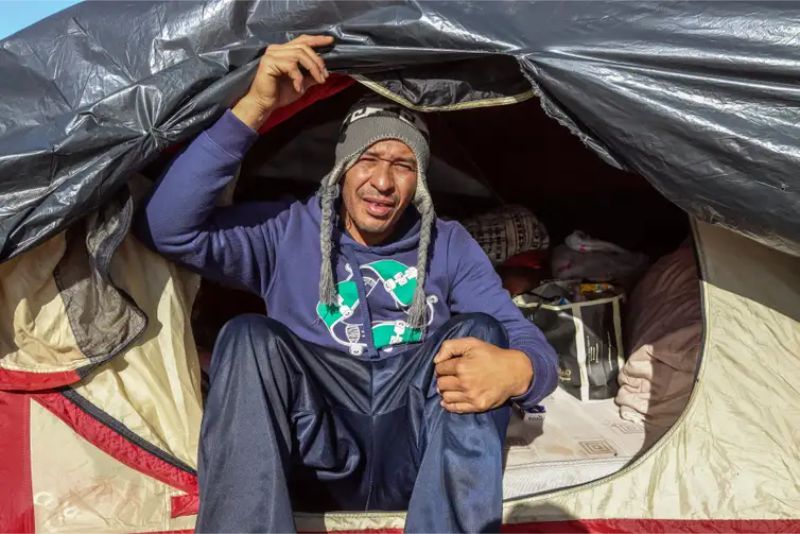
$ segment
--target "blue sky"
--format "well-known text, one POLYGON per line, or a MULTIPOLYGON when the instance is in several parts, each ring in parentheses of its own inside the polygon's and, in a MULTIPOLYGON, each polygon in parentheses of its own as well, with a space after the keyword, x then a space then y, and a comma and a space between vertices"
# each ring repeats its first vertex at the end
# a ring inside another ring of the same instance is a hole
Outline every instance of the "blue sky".
POLYGON ((79 0, 0 0, 0 40, 50 15, 77 3, 79 0))

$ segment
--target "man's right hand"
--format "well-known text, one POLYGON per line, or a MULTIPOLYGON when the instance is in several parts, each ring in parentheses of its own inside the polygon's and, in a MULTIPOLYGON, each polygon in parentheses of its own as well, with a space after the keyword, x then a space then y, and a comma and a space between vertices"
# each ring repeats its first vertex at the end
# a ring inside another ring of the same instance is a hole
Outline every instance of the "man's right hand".
POLYGON ((282 45, 270 45, 261 59, 255 77, 247 94, 232 108, 232 112, 243 122, 256 131, 260 128, 274 110, 292 103, 299 99, 310 86, 324 83, 328 76, 328 72, 323 61, 313 48, 331 45, 334 40, 332 36, 319 36, 302 35, 282 45), (309 73, 304 75, 301 66, 309 73))

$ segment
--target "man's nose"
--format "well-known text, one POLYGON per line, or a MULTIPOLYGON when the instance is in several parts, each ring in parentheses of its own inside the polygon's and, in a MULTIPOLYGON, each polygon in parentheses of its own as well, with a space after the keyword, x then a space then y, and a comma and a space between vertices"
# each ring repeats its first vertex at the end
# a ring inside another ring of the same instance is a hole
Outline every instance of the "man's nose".
POLYGON ((370 182, 377 191, 383 194, 390 193, 394 188, 394 181, 391 175, 390 164, 387 162, 382 162, 377 167, 371 178, 370 182))

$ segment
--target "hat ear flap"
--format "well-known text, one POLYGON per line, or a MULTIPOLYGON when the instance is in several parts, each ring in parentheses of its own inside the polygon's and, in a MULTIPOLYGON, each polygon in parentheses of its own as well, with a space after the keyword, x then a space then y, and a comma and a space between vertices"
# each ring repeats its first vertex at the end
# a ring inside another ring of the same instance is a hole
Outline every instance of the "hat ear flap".
POLYGON ((435 220, 435 212, 432 200, 426 185, 425 175, 418 170, 418 180, 414 203, 421 216, 420 234, 417 255, 417 284, 408 314, 408 322, 413 328, 426 329, 428 319, 427 298, 424 291, 424 283, 426 278, 428 262, 428 256, 432 240, 432 233, 435 220))

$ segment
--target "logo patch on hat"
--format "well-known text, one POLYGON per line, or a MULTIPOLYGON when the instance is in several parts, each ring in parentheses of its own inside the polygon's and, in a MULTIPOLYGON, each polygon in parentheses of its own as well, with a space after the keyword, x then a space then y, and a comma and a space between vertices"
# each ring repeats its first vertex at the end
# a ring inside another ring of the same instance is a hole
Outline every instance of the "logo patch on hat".
POLYGON ((415 112, 399 105, 387 102, 370 102, 356 107, 347 115, 342 124, 342 133, 353 123, 361 119, 369 117, 383 117, 396 118, 402 120, 419 131, 428 142, 429 140, 429 132, 427 126, 422 118, 415 112))

